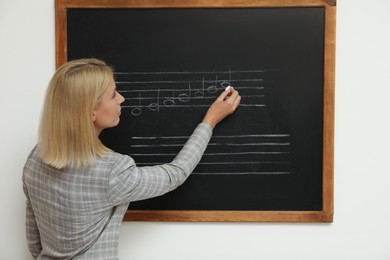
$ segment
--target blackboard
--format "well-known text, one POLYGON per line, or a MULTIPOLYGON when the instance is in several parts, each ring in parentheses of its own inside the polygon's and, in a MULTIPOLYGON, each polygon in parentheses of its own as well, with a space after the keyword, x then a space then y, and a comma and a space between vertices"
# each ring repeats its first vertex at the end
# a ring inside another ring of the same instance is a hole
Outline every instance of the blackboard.
POLYGON ((75 1, 57 1, 57 17, 63 17, 63 39, 57 38, 57 57, 58 65, 68 60, 86 57, 96 57, 104 60, 114 68, 117 89, 126 99, 122 107, 121 123, 117 127, 103 131, 101 138, 104 144, 116 151, 132 156, 140 167, 170 162, 203 117, 208 107, 226 86, 232 85, 240 92, 242 99, 239 110, 217 126, 202 160, 187 181, 176 190, 163 196, 130 204, 125 220, 251 221, 332 221, 333 209, 333 114, 334 64, 334 4, 323 1, 307 1, 308 5, 286 6, 284 1, 272 1, 272 5, 259 1, 257 6, 232 6, 239 1, 226 1, 226 6, 212 6, 207 0, 199 6, 171 4, 162 7, 163 0, 139 6, 133 4, 109 6, 91 1, 78 6, 70 3, 75 1))

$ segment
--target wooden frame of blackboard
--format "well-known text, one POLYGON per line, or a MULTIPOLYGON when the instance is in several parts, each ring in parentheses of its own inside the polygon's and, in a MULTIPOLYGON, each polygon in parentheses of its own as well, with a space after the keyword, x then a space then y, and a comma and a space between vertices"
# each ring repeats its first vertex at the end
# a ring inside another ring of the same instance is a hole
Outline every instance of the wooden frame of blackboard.
POLYGON ((335 67, 335 34, 336 0, 299 0, 295 1, 285 0, 201 0, 190 0, 186 1, 176 0, 167 1, 163 0, 120 0, 116 1, 100 0, 56 0, 55 5, 56 33, 56 67, 60 66, 67 61, 67 8, 101 8, 106 9, 119 8, 134 8, 138 9, 151 8, 253 8, 263 7, 267 8, 290 7, 323 7, 325 11, 324 46, 323 119, 323 135, 322 210, 318 211, 275 211, 215 210, 133 210, 125 214, 124 221, 171 221, 228 222, 333 222, 333 188, 334 178, 333 174, 334 162, 334 101, 335 67))

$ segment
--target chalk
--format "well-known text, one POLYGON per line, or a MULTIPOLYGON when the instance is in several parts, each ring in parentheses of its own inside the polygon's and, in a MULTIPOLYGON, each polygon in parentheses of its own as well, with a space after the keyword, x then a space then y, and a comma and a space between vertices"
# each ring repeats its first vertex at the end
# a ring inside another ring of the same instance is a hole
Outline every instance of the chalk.
POLYGON ((230 92, 230 90, 232 87, 230 85, 226 87, 225 90, 226 91, 230 92))

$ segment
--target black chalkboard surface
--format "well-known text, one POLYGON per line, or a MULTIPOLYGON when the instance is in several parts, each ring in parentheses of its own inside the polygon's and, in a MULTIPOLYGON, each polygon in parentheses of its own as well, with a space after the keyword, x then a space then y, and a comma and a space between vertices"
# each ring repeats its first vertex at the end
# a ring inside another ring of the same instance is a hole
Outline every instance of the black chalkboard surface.
POLYGON ((117 127, 105 130, 100 137, 103 143, 117 152, 128 154, 134 158, 138 166, 147 166, 169 162, 174 158, 196 126, 202 119, 208 107, 226 86, 232 85, 240 92, 242 99, 239 110, 217 126, 207 149, 200 163, 186 182, 176 190, 163 196, 130 204, 128 215, 132 212, 222 211, 267 212, 324 212, 324 153, 325 103, 325 50, 326 6, 296 6, 298 7, 192 8, 91 8, 72 7, 66 9, 66 32, 67 60, 88 57, 96 57, 104 60, 114 68, 117 89, 126 99, 122 107, 121 122, 117 127))

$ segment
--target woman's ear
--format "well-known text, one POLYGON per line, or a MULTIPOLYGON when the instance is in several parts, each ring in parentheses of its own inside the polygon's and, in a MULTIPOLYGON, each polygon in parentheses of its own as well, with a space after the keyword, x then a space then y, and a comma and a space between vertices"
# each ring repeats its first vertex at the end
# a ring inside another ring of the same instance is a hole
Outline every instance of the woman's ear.
POLYGON ((92 121, 95 122, 97 118, 96 115, 96 114, 93 110, 92 115, 92 121))

